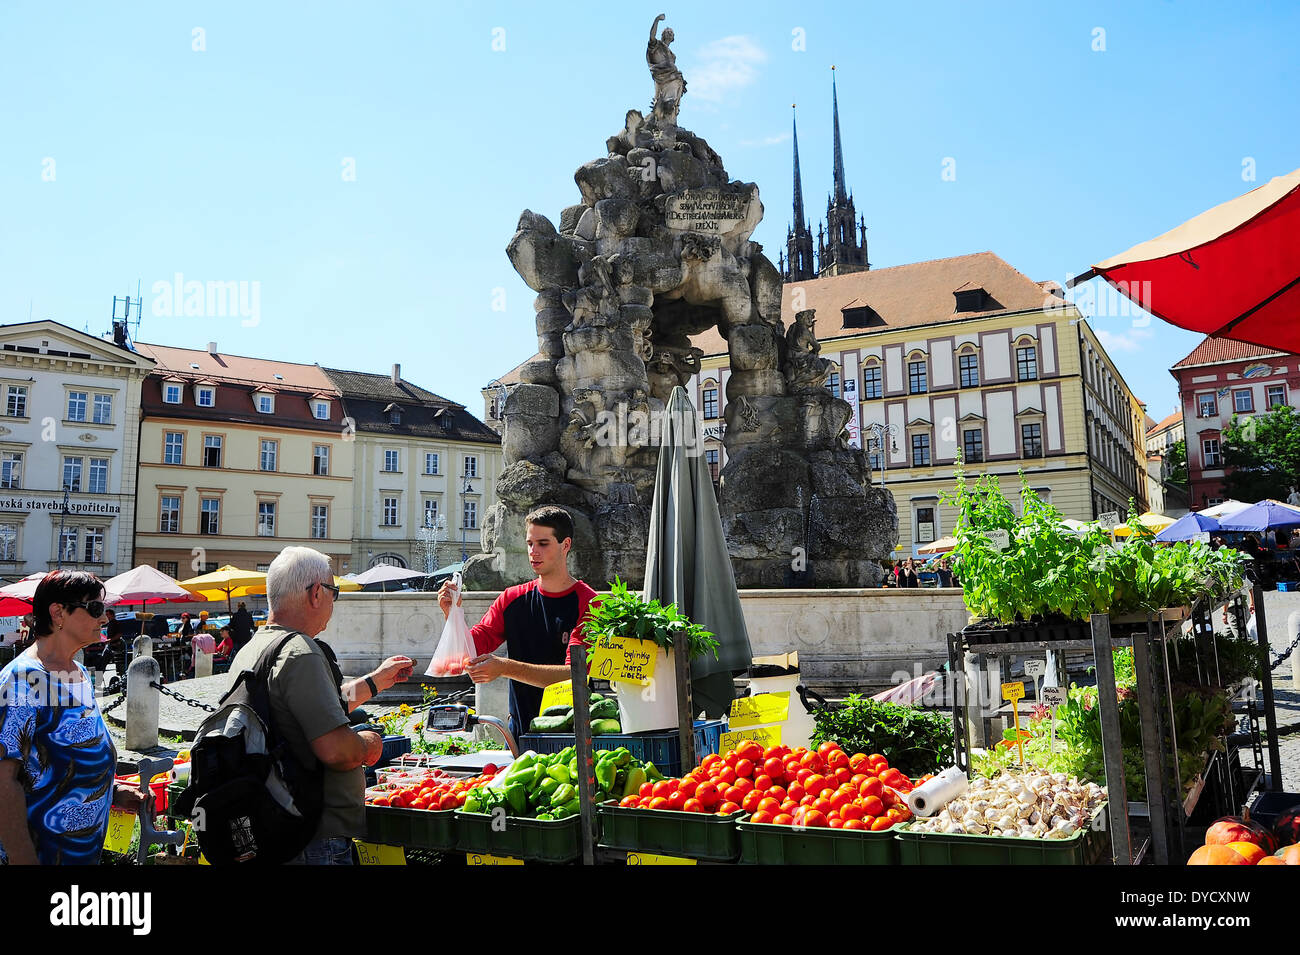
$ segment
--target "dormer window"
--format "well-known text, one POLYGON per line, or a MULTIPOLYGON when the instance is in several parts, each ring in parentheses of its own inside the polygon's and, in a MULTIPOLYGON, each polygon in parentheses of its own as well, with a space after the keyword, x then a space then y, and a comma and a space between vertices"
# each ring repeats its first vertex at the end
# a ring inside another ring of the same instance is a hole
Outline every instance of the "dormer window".
POLYGON ((274 414, 275 410, 275 397, 273 393, 265 391, 258 391, 254 393, 255 406, 258 412, 264 414, 274 414))
POLYGON ((882 326, 886 324, 883 318, 872 308, 864 304, 853 304, 842 309, 843 323, 843 328, 865 328, 882 326))
POLYGON ((987 294, 984 287, 964 287, 954 291, 955 301, 955 311, 959 313, 985 311, 986 307, 987 294))
POLYGON ((327 400, 313 400, 312 404, 313 414, 316 419, 323 420, 328 420, 330 417, 330 402, 327 400))
POLYGON ((444 432, 451 433, 453 425, 453 419, 450 409, 444 408, 435 413, 435 419, 439 421, 444 432))
POLYGON ((182 386, 178 383, 165 383, 163 387, 163 402, 173 404, 180 404, 182 401, 182 386))
POLYGON ((200 407, 214 407, 215 403, 215 388, 211 386, 196 386, 196 405, 200 407))

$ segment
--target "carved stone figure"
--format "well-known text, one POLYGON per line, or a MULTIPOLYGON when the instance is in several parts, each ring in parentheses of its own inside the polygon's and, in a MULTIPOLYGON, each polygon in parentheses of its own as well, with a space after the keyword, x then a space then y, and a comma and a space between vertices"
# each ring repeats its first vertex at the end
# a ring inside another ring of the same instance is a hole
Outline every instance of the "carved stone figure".
POLYGON ((652 108, 660 130, 667 126, 675 126, 681 99, 686 91, 686 83, 682 73, 677 69, 675 55, 669 48, 675 37, 671 28, 665 28, 660 37, 655 37, 659 24, 666 18, 666 14, 659 14, 652 24, 646 52, 646 58, 655 86, 652 108))
POLYGON ((794 393, 811 393, 823 386, 829 374, 831 364, 830 360, 819 358, 820 346, 815 334, 815 310, 805 310, 797 313, 785 336, 786 355, 783 371, 790 391, 794 393))

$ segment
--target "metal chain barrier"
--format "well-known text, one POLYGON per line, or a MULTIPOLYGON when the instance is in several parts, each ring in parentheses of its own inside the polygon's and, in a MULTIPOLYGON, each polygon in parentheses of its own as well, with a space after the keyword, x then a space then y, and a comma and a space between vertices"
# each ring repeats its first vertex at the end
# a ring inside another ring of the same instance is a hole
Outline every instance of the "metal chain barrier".
POLYGON ((106 715, 114 709, 122 704, 126 699, 126 694, 124 689, 117 699, 106 706, 101 707, 101 715, 106 715))
POLYGON ((151 681, 149 685, 154 688, 160 691, 163 695, 171 697, 182 703, 209 713, 216 713, 216 708, 196 700, 191 699, 176 692, 155 681, 151 681))
POLYGON ((1283 663, 1289 659, 1300 644, 1300 633, 1298 633, 1295 640, 1291 643, 1289 647, 1274 659, 1270 666, 1270 670, 1275 670, 1283 663))

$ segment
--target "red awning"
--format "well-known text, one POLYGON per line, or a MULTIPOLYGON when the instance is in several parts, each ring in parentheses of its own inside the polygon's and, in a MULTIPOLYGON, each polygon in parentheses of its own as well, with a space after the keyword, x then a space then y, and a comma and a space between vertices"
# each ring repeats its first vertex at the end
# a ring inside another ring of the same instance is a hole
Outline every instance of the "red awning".
POLYGON ((1186 329, 1290 352, 1300 352, 1300 172, 1299 168, 1237 198, 1210 209, 1170 231, 1100 263, 1068 283, 1072 286, 1099 276, 1156 317, 1186 329))

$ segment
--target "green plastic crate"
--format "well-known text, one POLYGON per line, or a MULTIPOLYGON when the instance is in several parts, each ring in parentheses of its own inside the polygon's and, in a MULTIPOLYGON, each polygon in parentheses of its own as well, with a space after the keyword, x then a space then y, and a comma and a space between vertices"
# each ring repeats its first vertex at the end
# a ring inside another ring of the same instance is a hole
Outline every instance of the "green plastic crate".
POLYGON ((1104 803, 1095 813, 1090 827, 1081 829, 1069 838, 1056 840, 961 834, 925 833, 912 830, 910 823, 896 831, 896 839, 901 865, 1090 865, 1109 861, 1111 845, 1109 833, 1104 827, 1109 821, 1104 803))
POLYGON ((600 845, 604 848, 675 856, 706 861, 734 862, 740 854, 740 844, 735 822, 748 816, 744 812, 725 817, 709 814, 667 810, 620 808, 614 803, 605 803, 596 808, 601 827, 600 845))
POLYGON ((740 863, 767 865, 898 865, 899 855, 893 829, 877 832, 823 828, 796 828, 789 826, 739 821, 736 826, 740 847, 740 863))
POLYGON ((506 816, 504 828, 494 829, 492 815, 455 810, 457 850, 467 853, 507 856, 533 862, 564 863, 573 861, 581 855, 580 832, 580 817, 576 815, 560 820, 538 820, 529 818, 506 816))
POLYGON ((457 843, 455 809, 436 811, 368 805, 365 810, 366 826, 365 841, 377 844, 446 851, 455 849, 457 843))

